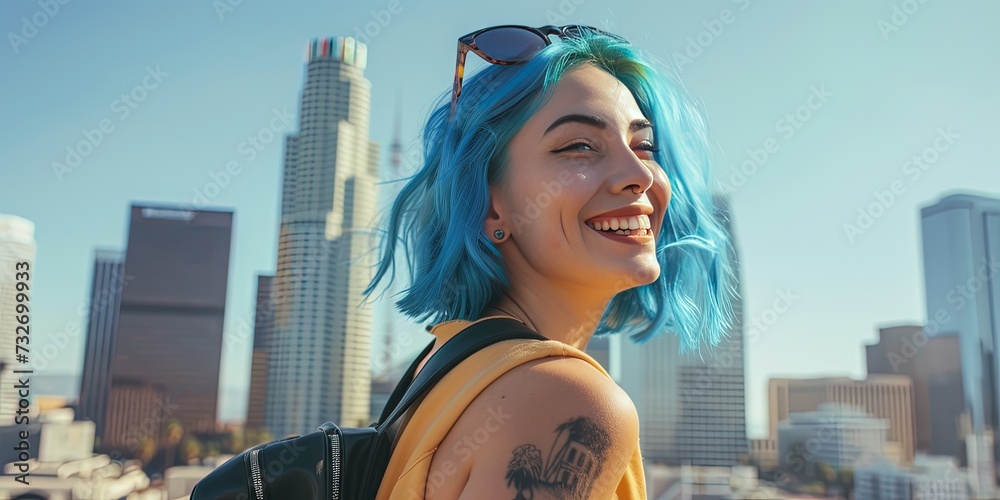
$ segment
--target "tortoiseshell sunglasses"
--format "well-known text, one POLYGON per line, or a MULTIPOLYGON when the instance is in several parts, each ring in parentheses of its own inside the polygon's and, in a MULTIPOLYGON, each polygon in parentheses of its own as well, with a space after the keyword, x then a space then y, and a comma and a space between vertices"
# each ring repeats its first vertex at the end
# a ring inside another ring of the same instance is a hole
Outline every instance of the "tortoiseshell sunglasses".
POLYGON ((461 90, 467 52, 472 51, 490 64, 511 65, 527 61, 551 44, 550 35, 557 35, 561 38, 577 36, 586 31, 594 32, 611 37, 623 42, 627 42, 623 37, 588 26, 572 25, 558 27, 550 25, 537 28, 518 25, 501 25, 482 29, 460 37, 458 41, 458 50, 451 113, 454 113, 461 90))

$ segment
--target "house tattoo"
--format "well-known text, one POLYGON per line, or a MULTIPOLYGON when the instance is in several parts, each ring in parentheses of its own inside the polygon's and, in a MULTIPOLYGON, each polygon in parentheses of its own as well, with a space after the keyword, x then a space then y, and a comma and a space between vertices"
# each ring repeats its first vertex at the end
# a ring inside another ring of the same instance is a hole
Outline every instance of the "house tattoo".
POLYGON ((507 485, 517 490, 514 500, 542 499, 589 498, 590 490, 599 476, 611 442, 608 432, 585 417, 577 417, 569 420, 557 427, 555 439, 544 463, 541 451, 534 444, 522 444, 514 450, 506 474, 507 485))

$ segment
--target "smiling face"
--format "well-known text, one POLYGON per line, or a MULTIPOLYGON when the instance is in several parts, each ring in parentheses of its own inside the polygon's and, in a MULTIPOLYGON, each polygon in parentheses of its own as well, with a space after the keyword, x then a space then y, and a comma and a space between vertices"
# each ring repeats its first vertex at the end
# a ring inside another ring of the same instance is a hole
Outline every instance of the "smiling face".
POLYGON ((484 224, 490 238, 497 227, 511 235, 498 244, 512 282, 534 287, 544 282, 609 295, 655 281, 661 271, 655 253, 655 235, 659 234, 670 197, 670 187, 664 170, 653 160, 654 132, 627 88, 608 72, 586 63, 565 73, 556 85, 549 101, 524 124, 508 145, 506 172, 498 183, 490 188, 492 209, 484 224))

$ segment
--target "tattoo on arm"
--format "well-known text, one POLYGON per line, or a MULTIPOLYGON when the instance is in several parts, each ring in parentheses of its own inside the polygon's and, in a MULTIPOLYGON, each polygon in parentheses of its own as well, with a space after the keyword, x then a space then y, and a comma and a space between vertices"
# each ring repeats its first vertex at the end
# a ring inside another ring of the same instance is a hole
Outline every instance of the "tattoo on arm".
POLYGON ((571 419, 556 427, 554 441, 544 460, 541 450, 532 444, 522 444, 514 450, 506 474, 507 485, 517 490, 514 500, 540 499, 589 498, 590 491, 599 476, 611 443, 608 432, 584 416, 571 419))

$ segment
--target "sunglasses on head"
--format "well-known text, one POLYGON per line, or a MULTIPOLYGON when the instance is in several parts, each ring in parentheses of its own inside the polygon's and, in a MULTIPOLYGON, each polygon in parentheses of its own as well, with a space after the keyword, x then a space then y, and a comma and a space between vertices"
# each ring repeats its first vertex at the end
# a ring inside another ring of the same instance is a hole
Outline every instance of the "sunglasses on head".
POLYGON ((577 37, 584 33, 597 33, 628 43, 623 37, 588 26, 572 25, 558 27, 550 25, 537 28, 518 25, 502 25, 485 28, 465 35, 458 39, 458 51, 451 109, 453 115, 461 90, 467 52, 472 51, 490 64, 511 65, 527 61, 552 43, 549 36, 557 34, 560 38, 577 37))

